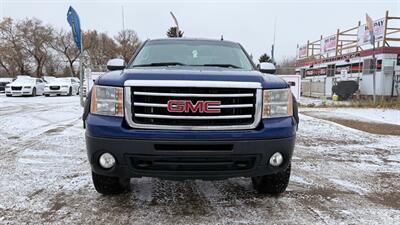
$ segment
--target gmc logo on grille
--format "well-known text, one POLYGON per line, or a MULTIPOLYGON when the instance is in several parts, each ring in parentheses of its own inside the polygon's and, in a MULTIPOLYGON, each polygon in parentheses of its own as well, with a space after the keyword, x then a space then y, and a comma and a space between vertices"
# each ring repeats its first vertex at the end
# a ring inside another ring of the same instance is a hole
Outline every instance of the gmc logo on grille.
POLYGON ((210 106, 218 106, 222 103, 219 101, 198 101, 194 104, 189 100, 169 100, 167 104, 167 108, 168 112, 176 112, 180 113, 184 112, 187 113, 191 112, 196 113, 196 112, 203 113, 219 113, 222 111, 219 109, 213 108, 210 106))

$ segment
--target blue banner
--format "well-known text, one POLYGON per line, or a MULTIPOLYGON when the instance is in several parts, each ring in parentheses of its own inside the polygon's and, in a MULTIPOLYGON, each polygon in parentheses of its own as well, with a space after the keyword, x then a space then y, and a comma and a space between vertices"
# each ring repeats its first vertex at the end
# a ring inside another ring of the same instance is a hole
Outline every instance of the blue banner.
POLYGON ((67 20, 70 25, 72 29, 73 37, 77 47, 81 53, 82 51, 81 30, 80 26, 80 22, 79 17, 76 11, 70 5, 67 15, 67 20))

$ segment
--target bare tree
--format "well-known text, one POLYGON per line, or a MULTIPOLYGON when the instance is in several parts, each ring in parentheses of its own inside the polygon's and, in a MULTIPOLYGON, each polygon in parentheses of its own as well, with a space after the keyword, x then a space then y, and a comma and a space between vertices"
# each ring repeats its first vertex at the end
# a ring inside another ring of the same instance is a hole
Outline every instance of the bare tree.
POLYGON ((295 68, 296 58, 294 57, 285 57, 279 62, 277 66, 277 70, 276 74, 295 74, 295 68))
POLYGON ((57 54, 50 54, 44 65, 44 70, 46 75, 56 76, 60 75, 64 75, 71 76, 71 72, 66 74, 63 73, 64 69, 64 68, 66 65, 65 60, 62 59, 60 54, 56 52, 53 52, 57 54))
POLYGON ((108 60, 117 56, 117 45, 114 40, 105 33, 99 33, 96 31, 88 31, 84 33, 83 41, 85 50, 90 60, 90 63, 94 66, 101 66, 106 64, 108 60))
POLYGON ((115 37, 115 39, 118 45, 117 50, 117 54, 122 57, 125 61, 126 62, 128 62, 131 58, 140 45, 141 43, 140 38, 139 40, 138 36, 134 30, 121 30, 115 37))
POLYGON ((17 26, 20 31, 22 35, 23 47, 26 52, 33 58, 36 65, 35 73, 37 77, 41 77, 43 74, 43 68, 45 63, 49 56, 48 48, 50 43, 52 42, 53 36, 52 37, 53 28, 49 26, 44 26, 40 20, 34 18, 32 19, 26 19, 17 24, 17 26))
POLYGON ((30 61, 29 56, 24 49, 23 44, 23 36, 21 32, 18 28, 16 23, 10 18, 4 18, 0 23, 0 66, 5 70, 8 75, 14 76, 18 74, 28 74, 30 70, 30 61))
MULTIPOLYGON (((9 76, 14 76, 20 74, 34 74, 39 77, 43 75, 43 72, 54 75, 68 72, 68 75, 77 75, 78 72, 74 66, 80 54, 75 45, 71 33, 61 30, 57 31, 51 25, 44 25, 42 21, 34 18, 30 18, 15 21, 10 18, 5 18, 0 21, 0 69, 1 73, 5 73, 9 76)), ((125 30, 118 33, 114 39, 106 33, 98 32, 94 30, 83 32, 83 51, 84 61, 90 63, 92 67, 101 66, 105 65, 110 58, 121 57, 126 61, 130 59, 141 43, 135 31, 131 30, 125 30)))
POLYGON ((67 61, 71 72, 73 75, 77 75, 78 71, 74 69, 74 64, 77 60, 80 54, 73 40, 73 38, 71 32, 66 32, 63 30, 61 30, 57 32, 52 42, 50 42, 50 46, 60 55, 67 61))

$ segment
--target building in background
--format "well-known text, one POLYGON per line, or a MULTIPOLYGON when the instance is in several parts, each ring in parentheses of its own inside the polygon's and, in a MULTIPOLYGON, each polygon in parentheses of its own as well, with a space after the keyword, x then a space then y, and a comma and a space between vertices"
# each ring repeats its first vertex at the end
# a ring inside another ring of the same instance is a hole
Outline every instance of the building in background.
POLYGON ((374 21, 375 49, 370 42, 370 34, 365 24, 358 22, 357 26, 344 30, 337 30, 336 34, 324 37, 322 35, 319 40, 308 42, 304 45, 298 45, 296 65, 296 73, 302 76, 302 95, 317 97, 331 97, 334 93, 339 95, 343 99, 350 97, 355 94, 363 96, 371 96, 374 94, 373 85, 373 77, 375 71, 375 94, 378 96, 398 96, 400 91, 400 17, 389 16, 389 12, 387 10, 384 17, 374 21))

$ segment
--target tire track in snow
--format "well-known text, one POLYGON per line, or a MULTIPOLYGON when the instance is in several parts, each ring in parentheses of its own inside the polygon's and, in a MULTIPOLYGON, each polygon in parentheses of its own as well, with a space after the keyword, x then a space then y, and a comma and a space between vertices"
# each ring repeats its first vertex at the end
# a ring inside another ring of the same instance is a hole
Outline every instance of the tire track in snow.
POLYGON ((249 223, 251 221, 252 224, 262 224, 267 221, 265 215, 258 213, 259 208, 261 201, 260 196, 250 186, 251 180, 246 178, 234 178, 236 179, 231 179, 219 181, 197 181, 196 185, 199 190, 206 199, 208 204, 212 206, 217 222, 223 224, 249 223))
POLYGON ((130 185, 133 190, 134 196, 136 200, 146 203, 151 203, 153 199, 153 179, 148 177, 144 177, 144 178, 135 179, 131 179, 130 185))

